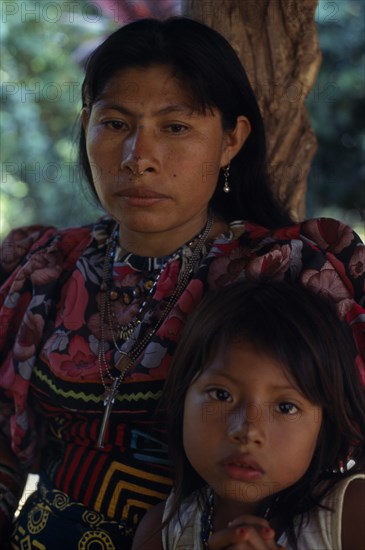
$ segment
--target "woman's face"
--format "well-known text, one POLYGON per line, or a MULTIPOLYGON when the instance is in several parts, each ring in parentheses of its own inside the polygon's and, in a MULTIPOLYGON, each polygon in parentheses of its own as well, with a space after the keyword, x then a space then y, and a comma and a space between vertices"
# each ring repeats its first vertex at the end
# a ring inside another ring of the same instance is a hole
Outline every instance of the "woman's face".
POLYGON ((237 142, 235 131, 227 132, 223 130, 220 115, 217 110, 203 114, 195 110, 191 95, 168 66, 158 65, 145 68, 130 68, 115 74, 93 105, 90 112, 84 111, 83 120, 86 136, 87 151, 96 191, 103 207, 120 225, 121 245, 133 251, 143 242, 148 250, 148 243, 169 245, 172 250, 199 232, 206 222, 208 204, 215 190, 220 168, 228 163, 243 144, 237 142), (142 176, 133 175, 128 160, 135 167, 135 171, 144 172, 142 176))

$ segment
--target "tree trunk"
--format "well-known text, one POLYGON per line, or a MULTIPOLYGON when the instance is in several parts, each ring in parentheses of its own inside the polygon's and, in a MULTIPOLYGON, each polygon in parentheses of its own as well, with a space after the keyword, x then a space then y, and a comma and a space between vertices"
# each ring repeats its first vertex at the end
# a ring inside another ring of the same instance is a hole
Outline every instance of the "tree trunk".
POLYGON ((224 35, 235 49, 244 65, 258 100, 265 123, 268 149, 268 166, 275 192, 288 208, 294 218, 303 219, 305 211, 306 180, 316 148, 316 139, 311 128, 304 102, 315 81, 321 60, 314 17, 318 0, 183 0, 183 14, 202 21, 224 35))

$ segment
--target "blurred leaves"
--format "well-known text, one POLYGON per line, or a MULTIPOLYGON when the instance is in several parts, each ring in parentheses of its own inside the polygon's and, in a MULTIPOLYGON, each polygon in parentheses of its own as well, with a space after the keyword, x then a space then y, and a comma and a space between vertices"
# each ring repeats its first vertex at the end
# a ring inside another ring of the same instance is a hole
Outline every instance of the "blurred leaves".
POLYGON ((365 34, 364 30, 365 4, 364 0, 339 0, 335 2, 319 0, 316 16, 319 38, 323 59, 317 82, 309 96, 307 103, 313 128, 318 138, 318 150, 314 160, 308 182, 307 203, 307 215, 332 215, 340 218, 354 226, 365 237, 364 215, 365 211, 365 128, 364 124, 365 102, 365 83, 364 79, 365 57, 365 34))
POLYGON ((1 221, 0 231, 3 236, 11 227, 32 223, 41 223, 61 226, 82 224, 99 216, 100 212, 82 192, 77 161, 77 121, 81 107, 80 88, 83 78, 82 64, 88 52, 116 27, 112 20, 103 18, 99 12, 93 13, 84 2, 60 2, 44 3, 29 1, 24 2, 16 1, 2 3, 2 15, 3 29, 2 38, 1 149, 1 221), (88 45, 81 53, 80 45, 88 45))

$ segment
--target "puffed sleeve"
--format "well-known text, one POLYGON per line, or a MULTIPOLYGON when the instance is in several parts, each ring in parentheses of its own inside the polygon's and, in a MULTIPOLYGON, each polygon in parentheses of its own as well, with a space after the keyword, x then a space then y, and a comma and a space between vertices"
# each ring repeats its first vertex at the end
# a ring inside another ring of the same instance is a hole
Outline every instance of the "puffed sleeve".
POLYGON ((238 243, 232 242, 231 247, 217 257, 210 270, 209 283, 212 288, 230 283, 237 279, 255 279, 260 278, 296 280, 333 303, 339 317, 350 325, 358 351, 358 364, 360 375, 365 385, 365 246, 357 234, 347 225, 337 220, 328 218, 308 219, 308 220, 285 227, 269 229, 250 222, 237 223, 235 230, 239 233, 238 243))
POLYGON ((323 250, 324 262, 318 266, 310 260, 304 264, 301 279, 303 284, 311 288, 315 291, 326 296, 335 303, 339 317, 347 321, 352 330, 359 354, 357 359, 359 370, 362 380, 365 386, 365 247, 359 236, 347 225, 337 220, 326 218, 305 221, 302 225, 302 232, 305 238, 309 239, 309 245, 315 250, 323 250))
POLYGON ((0 253, 1 274, 4 281, 0 289, 0 435, 7 437, 11 442, 11 448, 25 468, 31 468, 36 458, 36 451, 38 445, 37 430, 35 415, 29 404, 28 395, 32 373, 43 338, 52 322, 57 300, 62 282, 71 271, 86 244, 90 242, 91 227, 58 230, 52 227, 33 226, 14 230, 4 241, 0 253))
MULTIPOLYGON (((14 411, 18 406, 22 407, 21 402, 26 400, 26 397, 29 381, 21 377, 14 367, 13 358, 14 347, 26 317, 26 312, 32 299, 33 291, 30 275, 31 271, 27 265, 33 252, 38 249, 54 235, 56 231, 54 228, 35 225, 12 230, 0 246, 0 280, 1 284, 0 291, 0 434, 10 439, 13 426, 14 411)), ((23 428, 23 433, 27 430, 23 428)))
POLYGON ((262 274, 273 269, 271 263, 279 271, 285 271, 286 276, 290 274, 291 278, 298 278, 302 284, 333 302, 340 318, 346 320, 351 328, 359 354, 357 359, 360 375, 365 386, 365 247, 359 236, 349 226, 342 222, 331 218, 319 218, 307 220, 289 227, 276 230, 270 236, 272 243, 262 256, 262 250, 258 253, 262 274), (276 264, 272 259, 277 253, 276 264))

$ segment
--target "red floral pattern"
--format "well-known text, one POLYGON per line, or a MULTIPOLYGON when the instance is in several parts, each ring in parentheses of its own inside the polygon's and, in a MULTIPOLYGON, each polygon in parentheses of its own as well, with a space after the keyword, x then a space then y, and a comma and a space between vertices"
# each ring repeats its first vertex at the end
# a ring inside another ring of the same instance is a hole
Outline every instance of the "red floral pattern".
POLYGON ((365 268, 365 247, 361 246, 357 246, 354 251, 352 255, 349 263, 350 275, 355 279, 362 276, 364 272, 365 268))
POLYGON ((307 222, 308 230, 307 234, 313 241, 318 246, 325 251, 331 252, 334 254, 338 254, 350 246, 354 238, 354 234, 350 227, 339 221, 332 219, 326 219, 322 224, 320 219, 318 223, 313 223, 307 222))

